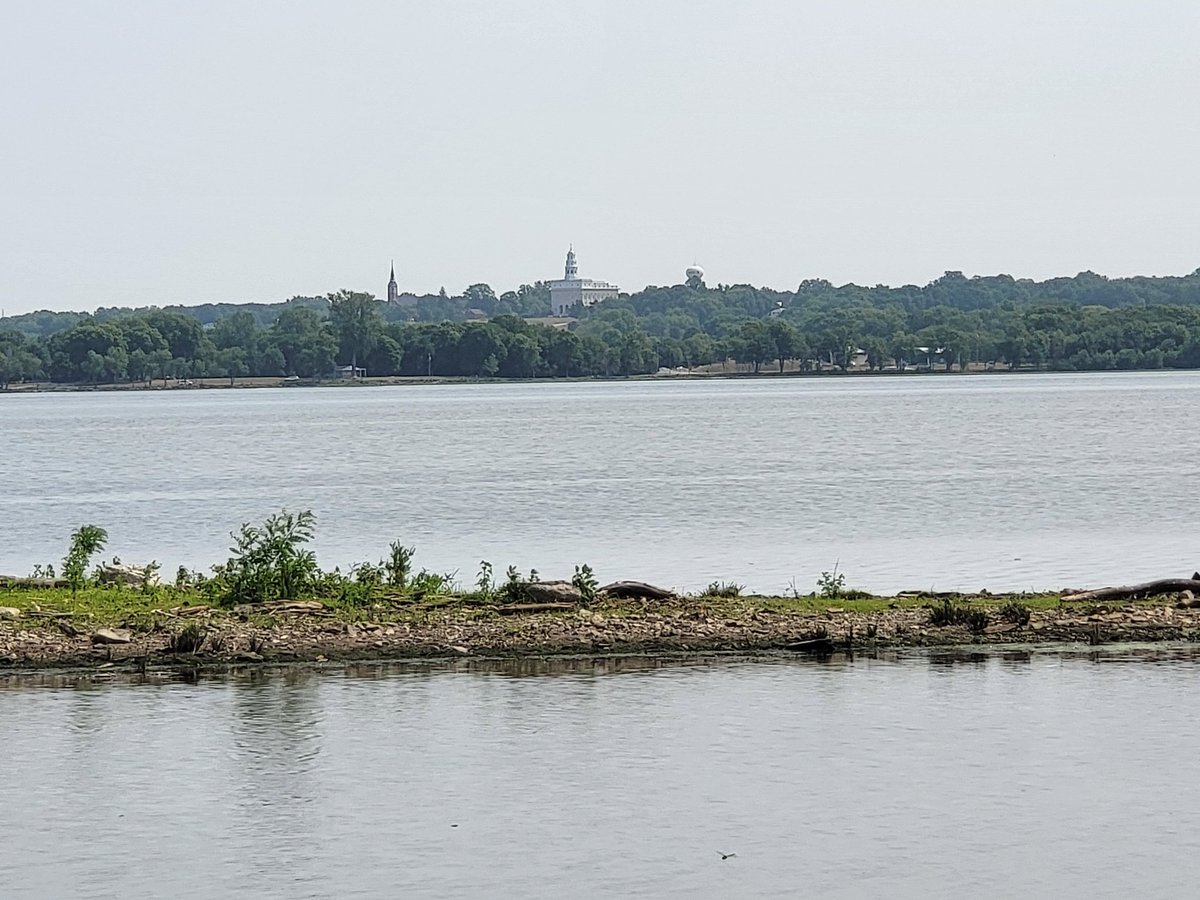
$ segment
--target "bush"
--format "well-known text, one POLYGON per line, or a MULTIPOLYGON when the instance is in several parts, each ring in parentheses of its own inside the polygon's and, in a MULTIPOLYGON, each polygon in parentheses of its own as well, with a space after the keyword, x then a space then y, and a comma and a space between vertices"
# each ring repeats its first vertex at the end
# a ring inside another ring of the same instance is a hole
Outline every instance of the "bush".
POLYGON ((63 562, 63 576, 68 581, 73 595, 87 583, 86 570, 91 557, 103 549, 108 537, 106 530, 94 525, 84 525, 72 533, 70 546, 63 562))
POLYGON ((312 588, 319 574, 314 552, 303 548, 314 535, 315 516, 310 510, 293 514, 283 511, 267 518, 260 528, 245 523, 239 531, 232 534, 235 542, 230 559, 216 569, 223 601, 227 603, 258 603, 267 601, 293 599, 312 588))

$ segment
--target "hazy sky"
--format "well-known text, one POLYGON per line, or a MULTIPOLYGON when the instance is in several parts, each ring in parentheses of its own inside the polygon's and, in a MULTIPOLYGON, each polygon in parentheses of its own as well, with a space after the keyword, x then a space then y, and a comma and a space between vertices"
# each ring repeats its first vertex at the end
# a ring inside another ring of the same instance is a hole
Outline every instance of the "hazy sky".
POLYGON ((582 275, 616 281, 626 290, 679 282, 693 260, 707 268, 709 284, 747 282, 790 289, 809 276, 862 283, 926 283, 948 269, 1043 278, 1091 269, 1106 274, 1186 274, 1200 263, 1200 4, 1170 0, 827 0, 554 0, 90 2, 6 0, 0 6, 0 147, 4 232, 0 245, 0 305, 10 314, 33 309, 280 299, 349 287, 383 294, 392 256, 401 290, 454 292, 480 280, 500 290, 560 274, 568 242, 576 245, 582 275))

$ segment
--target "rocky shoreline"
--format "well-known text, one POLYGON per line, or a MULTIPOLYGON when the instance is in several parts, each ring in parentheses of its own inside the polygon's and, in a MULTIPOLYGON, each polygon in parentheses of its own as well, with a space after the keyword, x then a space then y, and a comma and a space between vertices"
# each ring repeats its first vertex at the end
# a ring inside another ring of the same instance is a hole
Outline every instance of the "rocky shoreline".
POLYGON ((968 624, 935 625, 934 606, 892 603, 881 609, 855 609, 855 602, 833 603, 818 609, 785 608, 787 601, 748 598, 729 603, 692 598, 686 602, 598 603, 569 610, 504 613, 494 608, 448 607, 400 615, 350 616, 315 601, 278 604, 265 608, 225 610, 199 606, 155 612, 154 617, 104 624, 64 613, 0 605, 0 673, 55 668, 143 671, 153 668, 184 669, 229 665, 449 658, 499 658, 711 652, 825 654, 843 651, 1015 644, 1102 644, 1123 642, 1200 642, 1200 608, 1175 608, 1174 599, 1103 606, 1066 604, 1029 610, 1016 621, 1005 621, 999 601, 969 606, 983 614, 968 624))

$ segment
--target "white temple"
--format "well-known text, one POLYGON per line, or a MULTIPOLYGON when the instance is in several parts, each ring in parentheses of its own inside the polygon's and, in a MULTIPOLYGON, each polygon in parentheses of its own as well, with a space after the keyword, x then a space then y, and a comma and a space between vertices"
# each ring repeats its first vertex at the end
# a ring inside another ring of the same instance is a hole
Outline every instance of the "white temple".
POLYGON ((550 290, 552 315, 563 316, 574 307, 587 307, 601 300, 617 297, 620 290, 617 285, 602 281, 580 278, 575 254, 572 247, 567 252, 564 279, 547 281, 550 290))

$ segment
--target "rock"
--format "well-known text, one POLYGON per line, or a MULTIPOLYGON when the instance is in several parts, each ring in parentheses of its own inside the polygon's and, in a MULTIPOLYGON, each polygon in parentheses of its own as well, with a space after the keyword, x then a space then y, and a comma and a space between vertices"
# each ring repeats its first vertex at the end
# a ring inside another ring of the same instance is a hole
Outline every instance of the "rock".
POLYGON ((1200 601, 1197 601, 1192 591, 1188 590, 1182 590, 1177 596, 1177 607, 1186 609, 1200 607, 1200 601))
POLYGON ((1015 630, 1019 626, 1014 623, 1000 623, 986 626, 982 632, 989 635, 994 634, 1003 634, 1015 630))
POLYGON ((460 655, 466 655, 471 653, 470 648, 460 645, 454 645, 449 648, 460 655))
POLYGON ((91 635, 92 644, 114 645, 131 643, 132 639, 132 635, 129 631, 118 629, 101 628, 91 635))
POLYGON ((0 606, 0 620, 13 620, 21 618, 22 614, 20 609, 12 607, 8 607, 0 606))
POLYGON ((579 590, 569 582, 563 581, 551 581, 547 582, 533 582, 522 585, 526 598, 535 603, 571 603, 578 604, 582 602, 582 596, 579 590))
POLYGON ((243 651, 235 656, 235 661, 246 662, 260 662, 264 659, 261 654, 251 651, 243 651))
POLYGON ((119 584, 133 587, 156 586, 160 583, 157 572, 144 567, 113 562, 101 565, 98 576, 101 583, 109 585, 119 584))

